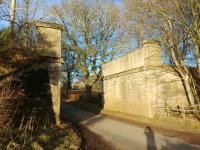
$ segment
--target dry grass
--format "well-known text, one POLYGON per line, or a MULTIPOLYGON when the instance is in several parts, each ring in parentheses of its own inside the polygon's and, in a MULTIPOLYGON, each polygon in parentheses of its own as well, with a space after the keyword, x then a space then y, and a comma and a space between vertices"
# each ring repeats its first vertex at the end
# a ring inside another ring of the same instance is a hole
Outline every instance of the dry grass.
POLYGON ((13 119, 14 114, 18 111, 18 108, 23 99, 24 94, 23 96, 22 89, 21 90, 20 85, 13 84, 12 82, 6 82, 1 85, 0 86, 0 119, 0 127, 11 126, 13 119))
POLYGON ((80 148, 80 139, 75 131, 71 126, 67 124, 63 124, 59 126, 51 125, 47 127, 49 128, 43 126, 39 126, 40 122, 38 122, 31 116, 29 116, 30 119, 24 124, 15 127, 16 114, 18 114, 21 103, 23 103, 23 96, 22 91, 19 85, 14 84, 11 82, 4 82, 0 87, 0 144, 0 150, 30 150, 42 150, 51 149, 64 150, 69 149, 74 150, 80 148), (38 126, 35 126, 35 122, 37 122, 38 126))
POLYGON ((32 51, 33 50, 22 48, 18 48, 14 46, 6 48, 1 48, 0 51, 0 75, 3 74, 8 74, 15 71, 20 68, 26 65, 31 63, 32 62, 37 59, 37 54, 32 51))
POLYGON ((45 129, 29 130, 10 129, 6 129, 0 133, 0 149, 15 150, 45 150, 49 149, 49 150, 53 149, 58 150, 64 150, 68 149, 71 150, 75 150, 79 148, 80 146, 80 139, 77 134, 73 129, 72 127, 66 124, 64 124, 60 126, 53 126, 49 128, 45 129))

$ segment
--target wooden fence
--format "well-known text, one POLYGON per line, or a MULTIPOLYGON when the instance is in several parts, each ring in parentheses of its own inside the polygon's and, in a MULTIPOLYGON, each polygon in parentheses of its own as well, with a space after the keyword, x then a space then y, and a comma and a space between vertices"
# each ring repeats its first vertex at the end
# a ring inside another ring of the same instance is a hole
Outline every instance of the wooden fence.
POLYGON ((162 110, 157 113, 158 116, 162 116, 163 115, 174 118, 184 118, 182 119, 186 118, 186 116, 192 115, 197 118, 200 119, 200 104, 192 106, 185 107, 181 105, 182 106, 178 105, 176 106, 178 107, 174 108, 166 104, 165 107, 158 107, 159 110, 162 110), (162 113, 160 113, 160 112, 162 111, 162 113), (164 115, 163 113, 164 111, 164 115))

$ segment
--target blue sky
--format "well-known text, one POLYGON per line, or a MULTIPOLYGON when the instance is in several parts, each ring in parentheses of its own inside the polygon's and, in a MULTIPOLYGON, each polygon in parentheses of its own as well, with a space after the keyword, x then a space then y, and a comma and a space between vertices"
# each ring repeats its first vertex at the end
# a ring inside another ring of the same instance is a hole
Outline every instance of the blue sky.
MULTIPOLYGON (((8 21, 4 21, 0 20, 0 29, 5 28, 9 26, 9 22, 8 21)), ((48 6, 53 4, 57 4, 61 3, 61 0, 46 0, 48 5, 48 6)), ((116 5, 120 5, 122 1, 123 0, 112 0, 115 1, 116 5)), ((18 0, 15 1, 17 2, 18 0)))
POLYGON ((0 29, 8 27, 9 23, 5 21, 0 21, 0 29))
MULTIPOLYGON (((0 29, 5 28, 9 26, 9 22, 7 21, 0 20, 0 29)), ((48 5, 57 4, 58 4, 62 1, 60 0, 46 0, 48 5)), ((18 0, 15 1, 17 2, 18 0)))
POLYGON ((58 4, 62 1, 60 0, 48 0, 48 4, 50 5, 54 4, 58 4))

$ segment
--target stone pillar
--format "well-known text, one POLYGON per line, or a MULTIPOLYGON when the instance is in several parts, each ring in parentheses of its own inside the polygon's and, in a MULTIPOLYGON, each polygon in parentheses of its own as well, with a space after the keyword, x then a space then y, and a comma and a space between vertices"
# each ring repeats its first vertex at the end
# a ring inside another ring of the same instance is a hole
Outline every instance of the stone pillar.
POLYGON ((157 41, 149 40, 145 40, 143 43, 143 45, 142 50, 143 48, 145 52, 144 57, 145 61, 144 59, 144 66, 161 66, 162 64, 162 60, 161 49, 159 43, 157 41))
MULTIPOLYGON (((162 66, 162 61, 161 48, 158 42, 157 41, 149 40, 145 40, 143 43, 143 48, 145 51, 144 62, 144 66, 162 66)), ((155 105, 157 97, 157 75, 158 75, 156 70, 149 70, 148 73, 148 80, 147 78, 148 86, 148 103, 149 109, 148 116, 150 117, 154 117, 155 109, 155 105)))
POLYGON ((45 57, 45 59, 48 59, 47 63, 48 73, 49 71, 50 84, 52 100, 53 109, 55 117, 54 115, 54 117, 57 125, 60 124, 60 115, 61 95, 61 83, 60 79, 61 67, 61 31, 63 30, 62 26, 56 24, 52 24, 40 22, 35 22, 37 28, 39 40, 40 40, 38 45, 37 48, 37 53, 41 56, 45 57))
POLYGON ((53 109, 55 117, 56 124, 60 124, 60 113, 61 97, 61 86, 60 77, 61 67, 61 63, 58 62, 56 63, 57 62, 50 64, 48 67, 49 76, 50 80, 50 84, 52 99, 53 109))

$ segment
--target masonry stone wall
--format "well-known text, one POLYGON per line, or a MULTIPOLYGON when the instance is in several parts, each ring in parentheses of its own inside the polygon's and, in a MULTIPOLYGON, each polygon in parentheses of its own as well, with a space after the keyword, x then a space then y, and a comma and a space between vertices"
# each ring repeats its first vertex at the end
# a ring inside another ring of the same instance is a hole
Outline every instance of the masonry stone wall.
POLYGON ((159 107, 165 106, 165 103, 175 108, 178 105, 183 105, 183 106, 188 104, 186 95, 181 81, 177 73, 171 67, 166 65, 162 65, 161 56, 161 49, 159 45, 155 42, 149 41, 145 41, 142 48, 134 51, 124 56, 109 63, 103 65, 104 87, 104 109, 106 110, 117 111, 131 114, 144 116, 149 117, 155 116, 159 109, 159 107))
POLYGON ((56 58, 61 58, 61 31, 58 29, 53 28, 50 26, 38 26, 37 30, 38 30, 40 39, 39 43, 37 47, 37 51, 40 55, 45 56, 47 56, 56 58))
POLYGON ((59 124, 60 122, 60 115, 61 95, 61 83, 60 79, 61 67, 62 60, 61 62, 61 39, 62 27, 56 24, 51 24, 39 22, 37 22, 36 25, 40 40, 37 46, 37 51, 39 55, 44 57, 48 59, 48 61, 43 66, 41 65, 42 68, 46 68, 48 71, 50 82, 50 89, 52 97, 51 96, 52 101, 53 109, 55 117, 56 124, 59 124))

